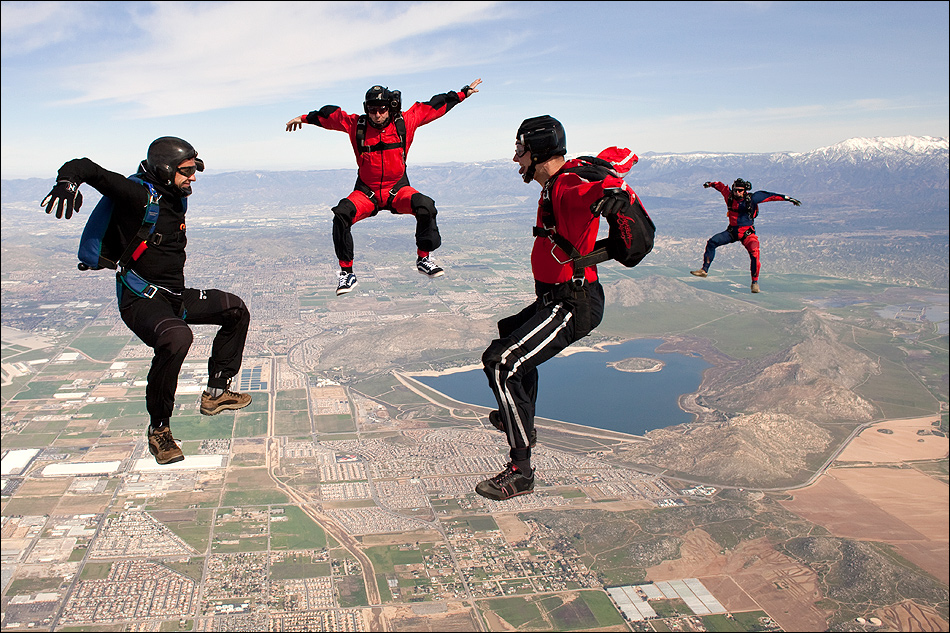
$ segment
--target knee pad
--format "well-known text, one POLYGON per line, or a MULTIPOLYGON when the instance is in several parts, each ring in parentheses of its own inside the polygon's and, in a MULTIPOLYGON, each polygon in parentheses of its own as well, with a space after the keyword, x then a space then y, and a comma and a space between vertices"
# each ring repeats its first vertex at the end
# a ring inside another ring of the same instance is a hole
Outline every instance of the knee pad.
POLYGON ((341 221, 347 225, 351 225, 357 213, 357 210, 353 202, 346 198, 344 198, 336 206, 331 209, 334 215, 334 222, 341 221))
POLYGON ((194 336, 190 328, 181 321, 180 324, 167 328, 158 334, 155 344, 155 350, 162 349, 173 355, 183 358, 187 355, 193 341, 194 336))
POLYGON ((235 326, 245 321, 250 322, 250 316, 249 311, 244 303, 242 301, 240 306, 228 309, 222 313, 223 327, 230 328, 235 326))
POLYGON ((414 193, 410 199, 410 206, 413 212, 417 216, 426 215, 435 218, 437 214, 437 210, 433 199, 421 193, 414 193))

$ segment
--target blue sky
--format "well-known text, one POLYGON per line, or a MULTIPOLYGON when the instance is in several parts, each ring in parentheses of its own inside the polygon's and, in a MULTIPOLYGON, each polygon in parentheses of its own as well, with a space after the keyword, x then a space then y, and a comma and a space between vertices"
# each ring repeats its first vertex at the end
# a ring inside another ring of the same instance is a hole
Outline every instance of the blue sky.
POLYGON ((615 144, 638 152, 748 152, 807 151, 852 138, 911 135, 948 137, 948 38, 948 2, 681 2, 328 2, 2 2, 2 178, 51 177, 65 160, 84 155, 115 171, 131 173, 154 137, 173 134, 193 142, 211 172, 251 169, 263 170, 353 168, 355 162, 345 135, 310 126, 290 134, 283 129, 289 119, 330 103, 360 113, 364 92, 376 82, 402 91, 404 102, 423 100, 482 78, 479 94, 418 132, 409 164, 510 159, 516 127, 526 117, 549 113, 565 123, 570 154, 593 152, 615 144))

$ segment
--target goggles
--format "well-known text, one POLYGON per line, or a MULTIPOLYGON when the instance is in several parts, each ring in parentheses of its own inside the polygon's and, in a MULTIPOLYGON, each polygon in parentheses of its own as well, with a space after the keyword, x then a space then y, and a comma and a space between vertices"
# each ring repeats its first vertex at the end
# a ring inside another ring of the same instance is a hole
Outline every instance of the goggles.
POLYGON ((526 154, 528 150, 522 142, 516 140, 515 147, 515 157, 520 158, 526 154))
POLYGON ((176 168, 176 172, 188 178, 192 177, 196 172, 200 172, 204 170, 204 164, 201 159, 195 158, 195 164, 190 166, 180 166, 176 168))

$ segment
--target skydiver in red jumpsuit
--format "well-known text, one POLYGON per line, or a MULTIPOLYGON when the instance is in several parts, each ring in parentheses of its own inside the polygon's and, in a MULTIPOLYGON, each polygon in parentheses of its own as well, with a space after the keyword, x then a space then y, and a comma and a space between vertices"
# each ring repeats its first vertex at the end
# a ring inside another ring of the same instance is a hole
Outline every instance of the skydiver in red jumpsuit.
POLYGON ((367 90, 363 105, 365 115, 349 114, 333 104, 293 119, 286 124, 286 131, 295 131, 307 123, 328 129, 346 132, 350 138, 358 165, 358 177, 354 191, 333 208, 333 242, 340 269, 336 295, 349 293, 358 282, 353 270, 354 249, 351 230, 352 225, 385 209, 395 214, 413 214, 416 220, 417 271, 430 277, 441 277, 445 272, 429 256, 442 244, 436 220, 437 210, 433 200, 410 186, 406 171, 406 157, 418 127, 438 119, 462 101, 476 93, 480 78, 458 91, 435 95, 426 102, 416 102, 403 113, 401 109, 401 93, 378 85, 367 90))

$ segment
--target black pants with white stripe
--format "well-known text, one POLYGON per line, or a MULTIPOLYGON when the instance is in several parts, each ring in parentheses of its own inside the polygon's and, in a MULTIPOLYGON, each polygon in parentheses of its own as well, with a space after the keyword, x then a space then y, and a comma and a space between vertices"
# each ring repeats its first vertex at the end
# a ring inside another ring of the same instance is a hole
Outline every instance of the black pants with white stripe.
POLYGON ((534 428, 535 408, 538 392, 538 366, 586 335, 601 322, 604 310, 604 293, 600 282, 586 283, 581 294, 575 294, 566 288, 569 284, 552 285, 536 282, 537 300, 517 314, 504 318, 498 322, 499 338, 493 341, 483 354, 482 360, 489 384, 496 398, 500 415, 506 427, 512 462, 523 468, 529 464, 531 452, 527 439, 534 428))

